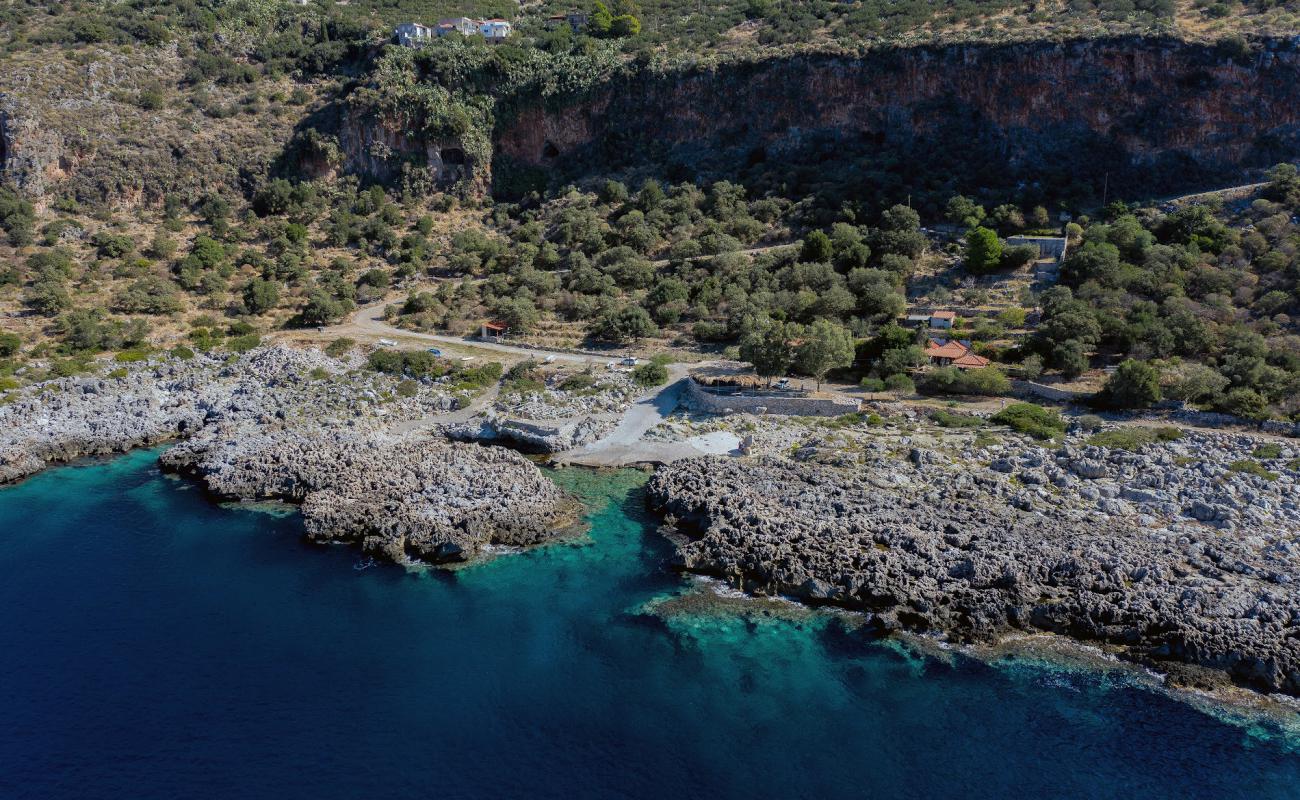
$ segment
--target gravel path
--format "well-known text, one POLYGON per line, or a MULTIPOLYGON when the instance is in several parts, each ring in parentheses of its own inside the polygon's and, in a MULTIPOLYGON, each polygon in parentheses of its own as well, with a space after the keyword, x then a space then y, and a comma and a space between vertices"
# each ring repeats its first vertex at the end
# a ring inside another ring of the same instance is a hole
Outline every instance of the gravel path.
POLYGON ((620 358, 591 353, 578 353, 540 349, 437 334, 410 331, 393 326, 384 321, 382 317, 386 302, 360 308, 347 323, 327 329, 333 336, 362 336, 387 338, 398 342, 411 341, 442 344, 474 350, 483 350, 526 358, 554 357, 556 361, 586 365, 591 364, 606 366, 618 362, 620 358))

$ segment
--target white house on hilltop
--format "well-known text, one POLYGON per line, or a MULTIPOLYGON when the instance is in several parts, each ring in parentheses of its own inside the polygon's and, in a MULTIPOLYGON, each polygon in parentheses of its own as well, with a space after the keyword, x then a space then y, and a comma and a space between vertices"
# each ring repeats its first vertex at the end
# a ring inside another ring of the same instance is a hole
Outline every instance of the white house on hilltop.
POLYGON ((482 21, 479 28, 480 32, 488 42, 497 43, 504 40, 510 36, 512 29, 511 23, 503 19, 496 18, 482 21))
POLYGON ((431 41, 434 36, 434 30, 428 26, 413 22, 406 22, 396 26, 394 35, 400 45, 410 47, 431 41))
POLYGON ((435 33, 439 38, 454 32, 466 37, 478 34, 481 22, 465 17, 458 17, 439 20, 435 27, 435 33))
POLYGON ((457 33, 465 37, 481 35, 490 43, 499 43, 507 39, 512 33, 512 23, 503 19, 476 20, 466 17, 440 19, 433 27, 413 22, 408 22, 397 25, 394 31, 394 37, 401 46, 416 47, 452 33, 457 33))

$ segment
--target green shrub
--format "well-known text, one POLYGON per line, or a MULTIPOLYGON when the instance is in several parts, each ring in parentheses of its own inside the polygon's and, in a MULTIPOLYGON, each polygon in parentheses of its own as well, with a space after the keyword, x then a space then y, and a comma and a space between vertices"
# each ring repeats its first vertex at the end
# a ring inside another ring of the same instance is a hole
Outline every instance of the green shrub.
POLYGON ((1034 403, 1012 403, 990 419, 994 422, 1006 425, 1016 431, 1040 439, 1050 439, 1064 432, 1066 425, 1057 411, 1044 408, 1034 403))
POLYGON ((884 382, 885 388, 891 391, 903 394, 915 394, 915 385, 911 377, 905 374, 898 374, 890 375, 884 382))
POLYGON ((1268 460, 1277 459, 1281 457, 1282 449, 1279 444, 1270 442, 1271 443, 1262 444, 1256 447, 1252 453, 1252 457, 1259 459, 1268 460))
POLYGON ((860 384, 861 388, 868 392, 881 392, 885 390, 885 382, 879 378, 867 376, 861 379, 860 384))
POLYGON ((920 388, 931 393, 997 396, 1008 394, 1011 389, 1010 380, 996 367, 990 366, 980 369, 975 369, 964 372, 953 367, 941 367, 922 374, 920 388))
POLYGON ((503 392, 517 394, 544 391, 545 385, 538 370, 539 363, 531 358, 513 365, 505 374, 503 392))
POLYGON ((68 377, 80 374, 86 371, 89 367, 88 361, 76 358, 70 358, 55 361, 51 366, 51 372, 58 377, 68 377))
POLYGON ((354 348, 357 342, 349 338, 343 337, 332 341, 325 349, 325 353, 334 358, 340 358, 354 348))
POLYGON ((190 360, 194 358, 195 354, 193 350, 183 345, 178 345, 169 352, 172 356, 184 361, 190 360))
POLYGON ((396 391, 399 396, 408 398, 416 396, 419 390, 419 384, 412 380, 407 379, 400 382, 396 388, 396 391))
POLYGON ((118 352, 115 356, 115 361, 122 363, 131 363, 143 361, 147 359, 149 354, 148 351, 141 349, 132 349, 118 352))
POLYGON ((664 384, 668 379, 668 371, 663 364, 653 362, 639 365, 633 370, 632 378, 635 383, 644 387, 652 387, 664 384))
POLYGON ((0 358, 6 358, 17 354, 21 347, 21 339, 17 334, 11 333, 0 333, 0 358))
POLYGON ((126 378, 129 373, 125 367, 120 367, 110 371, 107 375, 108 378, 113 379, 119 379, 126 378))
POLYGON ((570 392, 579 391, 590 388, 595 385, 595 377, 591 374, 587 372, 573 374, 569 376, 560 384, 559 388, 564 391, 570 392))
POLYGON ((314 380, 323 380, 329 377, 330 373, 324 367, 316 367, 309 371, 309 377, 314 380))
POLYGON ((439 377, 446 374, 446 369, 441 361, 426 351, 404 351, 381 349, 371 353, 368 358, 368 365, 372 370, 398 376, 406 376, 414 378, 429 377, 439 377))
POLYGON ((11 377, 0 377, 0 391, 3 391, 17 389, 20 385, 19 381, 11 377))
POLYGON ((1229 471, 1257 476, 1269 481, 1275 481, 1278 477, 1277 473, 1272 472, 1268 470, 1256 461, 1242 459, 1235 461, 1228 465, 1229 471))
POLYGON ((460 370, 454 376, 454 380, 451 389, 455 391, 479 389, 489 386, 501 378, 504 370, 503 365, 497 362, 490 362, 479 366, 460 370))
POLYGON ((930 418, 937 424, 943 427, 956 428, 977 428, 985 426, 985 421, 978 417, 956 414, 940 409, 931 413, 930 418))
POLYGON ((227 346, 233 353, 245 353, 257 347, 261 344, 261 338, 256 332, 234 337, 227 341, 227 346))
POLYGON ((1133 451, 1153 443, 1179 440, 1184 435, 1180 429, 1168 426, 1152 428, 1136 427, 1119 428, 1095 434, 1087 440, 1087 444, 1114 449, 1121 449, 1133 451))

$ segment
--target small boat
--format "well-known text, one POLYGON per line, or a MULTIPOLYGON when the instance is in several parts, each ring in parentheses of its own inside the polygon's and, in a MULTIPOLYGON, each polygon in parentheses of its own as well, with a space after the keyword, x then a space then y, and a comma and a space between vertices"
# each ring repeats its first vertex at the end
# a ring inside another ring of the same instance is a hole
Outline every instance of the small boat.
POLYGON ((354 570, 359 572, 378 565, 378 563, 372 556, 363 560, 357 561, 354 565, 354 570))

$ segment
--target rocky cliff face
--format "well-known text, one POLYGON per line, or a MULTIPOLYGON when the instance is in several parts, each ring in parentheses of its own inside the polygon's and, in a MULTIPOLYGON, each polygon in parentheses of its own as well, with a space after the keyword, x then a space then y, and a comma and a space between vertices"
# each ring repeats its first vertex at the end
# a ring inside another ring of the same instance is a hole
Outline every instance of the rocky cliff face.
POLYGON ((293 132, 294 114, 234 113, 243 88, 203 87, 210 114, 199 111, 194 104, 195 96, 183 80, 183 63, 173 48, 129 49, 105 45, 91 47, 66 58, 57 50, 36 49, 4 57, 0 70, 0 184, 18 189, 40 206, 65 197, 88 203, 108 202, 118 206, 158 203, 171 192, 193 201, 213 189, 242 189, 266 171, 275 155, 285 147, 293 132), (162 106, 144 109, 138 101, 145 88, 162 92, 162 106))
POLYGON ((496 151, 516 163, 572 169, 586 162, 627 162, 639 156, 695 168, 702 164, 724 168, 783 161, 804 166, 868 157, 897 161, 891 168, 920 183, 928 168, 973 185, 1007 184, 1023 179, 1065 182, 1110 171, 1111 187, 1151 190, 1153 181, 1173 187, 1296 156, 1300 140, 1300 47, 1295 40, 1273 40, 1249 54, 1232 55, 1212 46, 1163 40, 1119 39, 1080 42, 900 49, 856 59, 808 56, 654 75, 637 70, 587 95, 527 109, 497 127, 496 151))
MULTIPOLYGON (((340 100, 318 117, 278 119, 269 125, 195 119, 170 108, 149 114, 115 101, 101 76, 116 75, 110 87, 136 87, 149 67, 106 52, 83 72, 20 65, 0 81, 0 180, 40 199, 64 193, 85 200, 156 200, 166 192, 194 193, 213 184, 245 185, 272 168, 272 151, 280 150, 282 169, 310 178, 349 173, 418 191, 454 187, 472 193, 486 191, 493 177, 565 180, 647 163, 673 177, 734 177, 809 192, 826 183, 883 190, 967 190, 1039 183, 1048 196, 1086 195, 1108 180, 1110 188, 1130 197, 1207 183, 1300 155, 1300 37, 1257 42, 1249 51, 1233 53, 1211 45, 1143 38, 897 49, 862 56, 806 55, 674 68, 638 62, 616 70, 609 80, 549 97, 496 97, 495 122, 476 117, 459 139, 422 136, 404 108, 385 116, 340 100), (300 132, 320 131, 329 146, 290 154, 294 123, 300 132)), ((479 97, 472 106, 485 109, 493 102, 479 97)))

